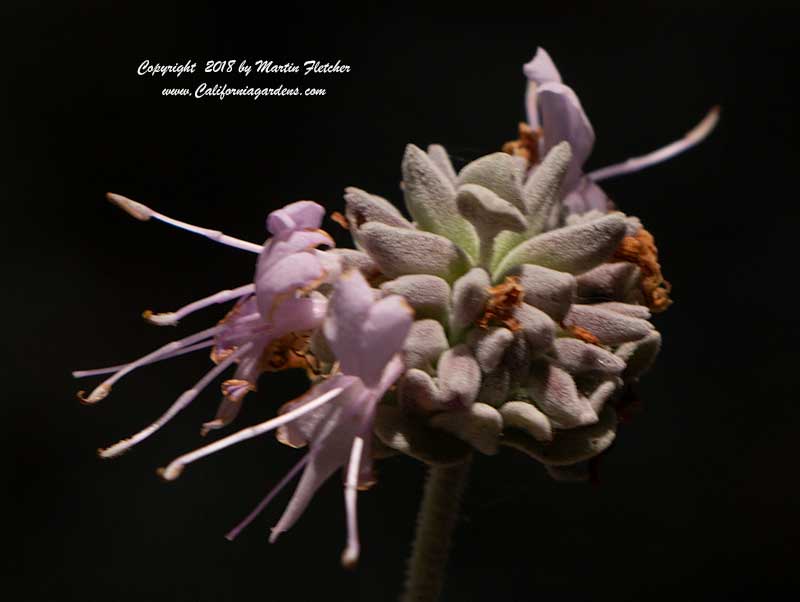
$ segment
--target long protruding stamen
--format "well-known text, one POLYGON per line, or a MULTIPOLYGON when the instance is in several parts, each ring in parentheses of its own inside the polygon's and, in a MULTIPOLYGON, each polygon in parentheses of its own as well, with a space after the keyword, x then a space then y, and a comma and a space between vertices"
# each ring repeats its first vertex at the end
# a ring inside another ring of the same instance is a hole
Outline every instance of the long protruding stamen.
POLYGON ((640 170, 666 160, 689 149, 706 138, 715 127, 719 119, 720 107, 715 105, 708 113, 701 122, 686 134, 683 138, 657 150, 642 156, 629 159, 621 163, 599 169, 588 174, 589 178, 595 182, 640 170))
POLYGON ((364 440, 360 437, 355 437, 352 445, 345 483, 345 501, 347 525, 347 545, 342 554, 341 563, 346 568, 354 568, 358 561, 360 550, 357 521, 357 495, 358 479, 364 440))
POLYGON ((296 475, 307 463, 310 458, 310 454, 306 453, 303 457, 282 479, 279 483, 272 488, 269 492, 249 514, 235 527, 224 537, 232 542, 239 534, 246 527, 259 515, 274 498, 296 475))
POLYGON ((156 314, 149 310, 145 311, 143 314, 144 319, 153 324, 160 326, 175 326, 182 319, 186 316, 196 311, 215 304, 219 304, 239 298, 254 292, 255 288, 255 284, 247 284, 234 289, 220 291, 207 297, 191 303, 173 312, 160 313, 156 314))
MULTIPOLYGON (((212 339, 170 352, 140 364, 139 367, 173 358, 212 346, 216 342, 212 339)), ((76 371, 72 371, 73 378, 81 378, 106 374, 113 373, 128 367, 131 363, 126 363, 113 366, 95 369, 76 371)), ((254 313, 240 319, 240 324, 245 324, 249 322, 260 320, 260 314, 254 313)))
POLYGON ((87 398, 82 390, 78 393, 78 397, 83 403, 92 404, 98 402, 106 397, 115 383, 124 376, 139 367, 156 361, 181 349, 213 336, 223 328, 222 326, 215 326, 180 340, 171 342, 152 352, 128 364, 96 387, 87 398))
POLYGON ((148 437, 159 429, 193 401, 208 385, 214 379, 240 357, 248 352, 253 346, 252 342, 242 346, 212 369, 191 388, 184 392, 168 409, 165 413, 149 426, 129 438, 124 439, 108 448, 99 450, 100 457, 109 458, 119 455, 148 437))
POLYGON ((152 218, 176 227, 205 237, 228 246, 255 253, 261 253, 263 246, 229 236, 219 231, 200 227, 165 216, 142 204, 121 195, 109 192, 106 196, 108 200, 139 220, 146 221, 152 218))
POLYGON ((240 442, 257 436, 275 429, 296 419, 312 411, 333 399, 343 391, 344 387, 337 387, 291 411, 257 425, 243 429, 238 432, 182 456, 173 461, 165 468, 159 470, 159 474, 166 480, 174 480, 179 476, 186 465, 210 454, 240 442))
MULTIPOLYGON (((192 352, 210 347, 214 344, 214 340, 212 339, 176 351, 148 362, 145 365, 187 354, 192 352)), ((72 372, 73 378, 81 378, 101 375, 116 372, 128 366, 129 363, 102 368, 77 371, 72 372)))

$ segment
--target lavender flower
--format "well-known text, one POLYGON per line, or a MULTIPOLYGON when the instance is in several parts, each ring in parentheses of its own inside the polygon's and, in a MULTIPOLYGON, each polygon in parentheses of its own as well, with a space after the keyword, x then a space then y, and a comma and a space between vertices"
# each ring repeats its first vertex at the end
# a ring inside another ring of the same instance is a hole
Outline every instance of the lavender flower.
MULTIPOLYGON (((356 562, 359 551, 355 505, 355 489, 372 483, 372 432, 376 404, 404 370, 400 352, 413 318, 413 311, 400 295, 392 295, 379 299, 360 273, 350 270, 338 280, 331 295, 329 311, 322 328, 339 361, 339 369, 300 398, 283 406, 278 417, 244 430, 178 458, 163 470, 162 476, 168 480, 176 479, 186 464, 240 441, 280 428, 282 441, 297 448, 309 444, 310 451, 299 463, 304 466, 302 478, 285 512, 272 532, 271 541, 294 524, 308 504, 315 491, 336 470, 347 465, 345 489, 348 530, 348 544, 343 555, 343 564, 350 566, 356 562)), ((229 537, 234 537, 255 515, 251 515, 229 537)), ((269 493, 270 500, 277 491, 269 493)))
POLYGON ((681 139, 651 153, 585 174, 582 167, 594 147, 595 134, 575 92, 562 82, 561 76, 549 55, 543 48, 538 48, 534 58, 523 66, 523 71, 528 80, 526 99, 528 124, 520 124, 520 140, 506 145, 508 151, 525 157, 533 166, 556 145, 563 141, 569 142, 573 151, 573 157, 564 180, 564 205, 570 212, 581 213, 591 210, 599 210, 604 212, 613 207, 604 192, 594 183, 608 178, 633 172, 666 160, 688 149, 702 141, 714 129, 719 117, 719 107, 712 108, 703 120, 681 139))
POLYGON ((272 541, 298 519, 318 487, 338 468, 348 465, 345 491, 349 540, 342 559, 347 566, 355 563, 359 553, 354 491, 372 482, 372 428, 376 404, 404 370, 400 352, 414 314, 401 295, 380 298, 358 271, 350 270, 340 277, 342 263, 347 263, 346 257, 315 249, 320 245, 333 246, 330 236, 319 229, 325 209, 309 200, 293 203, 268 215, 267 226, 273 237, 260 247, 171 219, 125 197, 109 195, 110 200, 139 219, 155 218, 242 249, 259 252, 254 283, 213 295, 173 312, 161 314, 145 313, 146 320, 158 325, 176 325, 180 318, 209 305, 239 299, 234 308, 218 326, 177 341, 124 366, 73 373, 78 377, 114 372, 83 401, 91 404, 103 399, 122 376, 145 364, 210 346, 216 366, 181 396, 157 421, 133 436, 99 452, 102 457, 115 457, 149 436, 185 407, 216 377, 234 363, 238 364, 234 378, 222 383, 224 397, 215 420, 204 424, 204 432, 227 425, 235 416, 245 393, 254 389, 259 375, 268 368, 275 351, 271 346, 286 336, 321 329, 339 366, 299 399, 284 405, 278 417, 215 442, 175 460, 160 474, 169 481, 177 477, 186 464, 234 443, 278 428, 281 441, 297 448, 310 443, 310 451, 242 524, 229 534, 232 539, 302 467, 304 475, 282 519, 273 530, 272 541), (316 289, 335 280, 330 301, 316 289))
POLYGON ((184 408, 218 376, 234 363, 238 364, 234 378, 222 383, 223 399, 216 418, 203 426, 205 431, 226 425, 234 418, 245 394, 255 389, 258 376, 267 368, 275 349, 270 354, 270 345, 293 333, 304 333, 319 326, 326 312, 327 299, 313 289, 339 275, 340 261, 337 256, 314 249, 319 245, 333 246, 333 242, 329 235, 319 229, 325 209, 311 201, 300 201, 270 214, 267 221, 268 230, 274 235, 263 247, 168 218, 139 203, 111 193, 108 199, 142 221, 154 218, 237 248, 259 253, 254 283, 223 291, 192 303, 176 311, 162 314, 144 313, 146 320, 158 325, 175 325, 185 316, 213 304, 237 300, 237 305, 219 325, 166 345, 128 364, 103 369, 75 372, 74 377, 113 373, 88 396, 78 394, 85 403, 93 404, 105 398, 117 381, 141 366, 212 346, 212 357, 217 365, 192 387, 183 393, 161 417, 140 432, 100 452, 102 457, 116 456, 151 435, 184 408))

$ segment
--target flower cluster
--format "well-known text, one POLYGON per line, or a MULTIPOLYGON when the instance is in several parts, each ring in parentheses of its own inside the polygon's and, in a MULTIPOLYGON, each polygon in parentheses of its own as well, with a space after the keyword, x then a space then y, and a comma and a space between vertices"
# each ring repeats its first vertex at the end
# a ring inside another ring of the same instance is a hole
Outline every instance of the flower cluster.
POLYGON ((653 240, 637 219, 617 212, 595 181, 649 164, 689 147, 714 127, 715 112, 681 141, 645 157, 587 175, 582 168, 594 142, 594 134, 574 92, 564 84, 547 54, 541 49, 524 70, 530 81, 527 95, 529 123, 520 127, 520 139, 455 171, 443 146, 407 147, 402 163, 403 193, 410 220, 389 201, 356 188, 347 188, 345 214, 336 220, 349 229, 357 249, 337 249, 321 227, 325 209, 312 201, 300 201, 268 214, 269 239, 262 246, 181 222, 122 196, 109 194, 109 199, 141 221, 154 219, 258 255, 253 282, 206 297, 170 313, 145 312, 145 318, 155 325, 175 325, 188 314, 218 303, 235 302, 225 318, 213 327, 174 342, 126 365, 74 373, 77 377, 111 374, 82 401, 92 404, 104 398, 121 378, 146 364, 208 348, 215 367, 176 400, 160 418, 135 435, 100 451, 101 457, 116 457, 158 430, 230 367, 236 372, 221 384, 222 400, 215 417, 203 425, 204 433, 229 425, 263 372, 300 367, 307 371, 313 384, 306 394, 282 406, 274 418, 212 442, 171 462, 160 473, 167 481, 177 478, 189 463, 243 440, 271 431, 286 445, 309 448, 296 465, 229 537, 234 537, 297 473, 303 474, 271 538, 293 526, 321 484, 340 468, 344 471, 348 541, 342 559, 348 566, 357 560, 356 491, 373 483, 372 459, 402 452, 434 465, 462 463, 473 451, 494 455, 501 444, 520 449, 543 463, 557 479, 581 478, 587 460, 606 450, 615 437, 619 397, 655 360, 661 337, 648 319, 670 303, 653 240))

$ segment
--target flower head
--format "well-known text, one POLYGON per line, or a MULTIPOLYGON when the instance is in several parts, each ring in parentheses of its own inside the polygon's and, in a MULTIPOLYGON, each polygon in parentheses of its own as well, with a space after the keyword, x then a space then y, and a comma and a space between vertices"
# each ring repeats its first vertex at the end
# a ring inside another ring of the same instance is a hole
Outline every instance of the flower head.
POLYGON ((139 220, 154 219, 258 255, 253 282, 203 298, 173 312, 144 315, 154 325, 176 325, 183 316, 217 303, 236 302, 225 318, 215 326, 173 342, 126 365, 73 373, 78 377, 112 373, 83 401, 94 403, 105 397, 116 382, 140 366, 208 347, 216 365, 150 426, 100 453, 104 458, 120 454, 159 429, 228 368, 236 366, 234 376, 222 383, 223 398, 215 418, 203 425, 203 433, 229 425, 263 372, 295 367, 305 368, 313 382, 307 393, 283 405, 274 417, 178 457, 160 472, 167 481, 177 478, 188 464, 233 444, 274 430, 280 442, 309 450, 229 536, 233 539, 298 473, 303 475, 270 540, 297 522, 319 487, 338 469, 344 470, 348 538, 342 562, 352 566, 359 554, 355 491, 373 483, 372 459, 401 452, 433 465, 457 465, 474 452, 495 454, 501 444, 518 449, 540 461, 557 480, 584 477, 586 462, 604 452, 616 438, 617 416, 631 388, 659 354, 661 337, 649 317, 670 304, 653 240, 637 218, 616 211, 594 181, 635 170, 678 153, 705 137, 717 119, 715 110, 684 139, 646 156, 588 174, 582 168, 594 145, 594 133, 575 93, 565 85, 545 50, 540 49, 524 70, 529 80, 527 99, 529 124, 521 128, 521 138, 501 151, 476 159, 457 172, 443 146, 407 146, 401 168, 407 218, 389 201, 353 187, 345 190, 346 215, 336 220, 349 229, 357 249, 319 249, 334 246, 331 237, 320 229, 325 209, 309 200, 293 203, 268 215, 269 239, 262 246, 179 221, 117 194, 108 198, 139 220))

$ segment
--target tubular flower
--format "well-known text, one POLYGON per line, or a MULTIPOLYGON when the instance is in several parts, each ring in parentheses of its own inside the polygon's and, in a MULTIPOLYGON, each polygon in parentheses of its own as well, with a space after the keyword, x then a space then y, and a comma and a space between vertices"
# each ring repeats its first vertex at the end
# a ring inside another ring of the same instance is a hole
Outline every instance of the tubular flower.
POLYGON ((176 400, 161 417, 140 432, 100 452, 101 457, 116 456, 151 435, 184 408, 218 376, 233 364, 237 365, 234 376, 222 384, 223 397, 216 418, 204 425, 203 432, 226 425, 235 417, 245 394, 255 389, 258 376, 269 367, 276 350, 274 343, 293 333, 305 333, 319 327, 325 314, 328 299, 313 289, 339 275, 340 259, 334 254, 317 250, 318 245, 332 246, 333 242, 329 235, 319 229, 324 213, 322 206, 309 201, 296 202, 270 214, 266 223, 272 236, 262 247, 168 218, 134 201, 109 193, 110 200, 139 219, 155 218, 235 247, 259 253, 254 283, 223 291, 192 303, 174 312, 155 314, 145 311, 144 318, 156 325, 176 325, 180 319, 193 312, 214 304, 238 300, 234 309, 216 326, 168 344, 136 360, 120 366, 72 373, 76 378, 111 373, 89 396, 79 395, 85 403, 93 404, 106 397, 116 382, 140 366, 211 346, 215 367, 176 400))
MULTIPOLYGON (((348 530, 348 544, 343 555, 343 563, 349 566, 356 562, 359 551, 355 506, 355 490, 372 484, 372 432, 376 405, 404 370, 400 353, 413 319, 413 312, 401 295, 391 295, 378 299, 362 275, 356 271, 349 271, 340 278, 334 287, 322 331, 338 361, 338 369, 300 398, 283 406, 278 417, 242 431, 178 458, 163 470, 162 476, 169 480, 176 478, 186 464, 240 441, 276 429, 282 441, 295 447, 309 445, 309 452, 300 462, 304 467, 299 484, 285 512, 272 532, 271 542, 292 526, 305 509, 316 490, 337 469, 347 467, 345 489, 348 530)), ((234 537, 244 524, 229 536, 234 537)))
POLYGON ((505 151, 525 158, 531 166, 536 166, 541 158, 553 147, 563 141, 569 142, 573 151, 573 157, 564 179, 564 205, 569 212, 582 213, 591 210, 606 211, 613 207, 605 193, 594 183, 604 179, 637 171, 673 157, 699 143, 714 129, 719 117, 719 107, 713 107, 701 122, 681 139, 646 155, 630 159, 622 163, 584 174, 583 165, 591 153, 595 139, 594 131, 575 92, 562 82, 561 76, 549 55, 543 48, 538 48, 532 60, 523 66, 523 71, 528 81, 526 100, 528 123, 520 123, 520 138, 503 146, 505 151))

